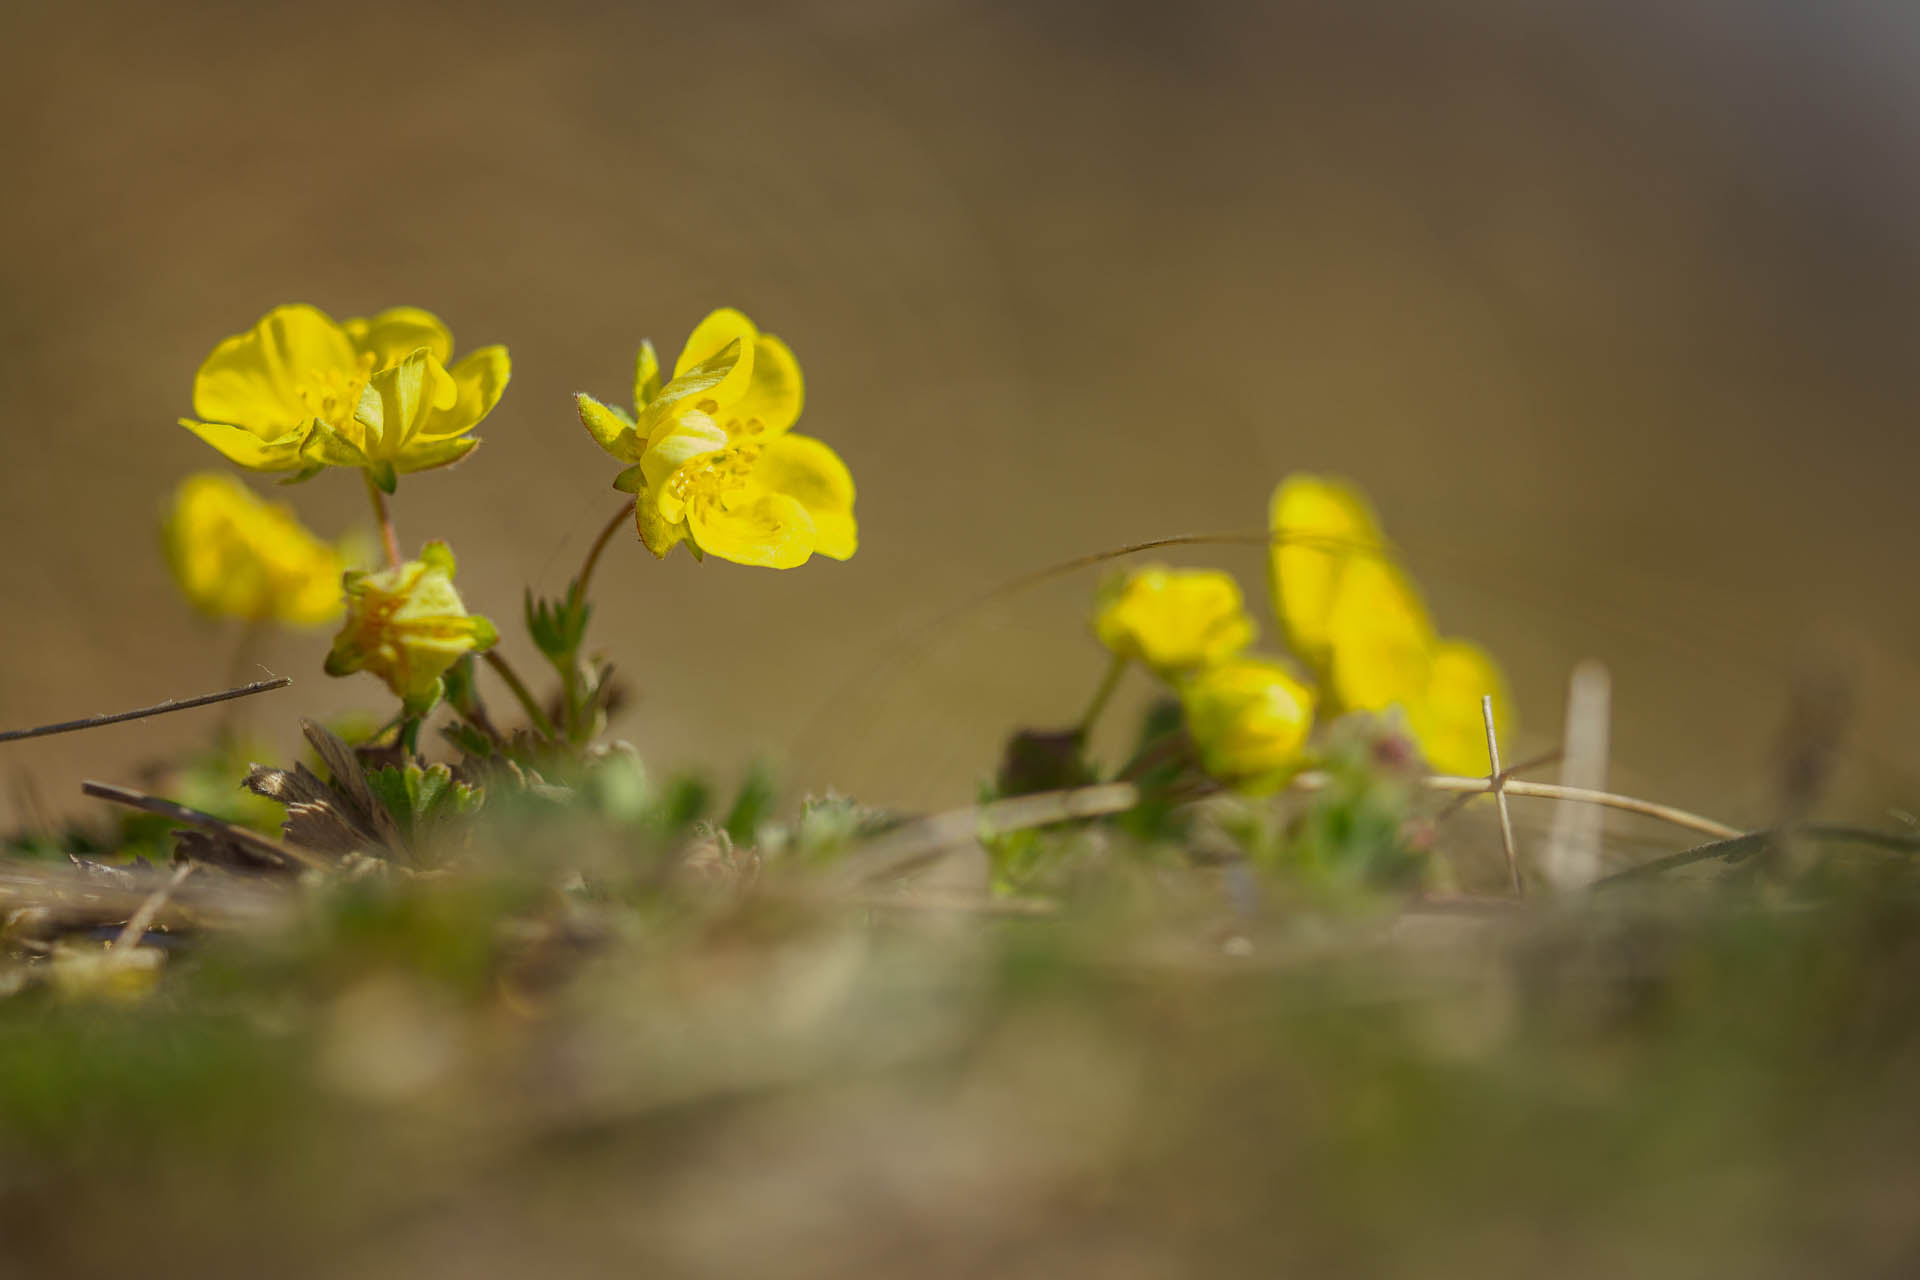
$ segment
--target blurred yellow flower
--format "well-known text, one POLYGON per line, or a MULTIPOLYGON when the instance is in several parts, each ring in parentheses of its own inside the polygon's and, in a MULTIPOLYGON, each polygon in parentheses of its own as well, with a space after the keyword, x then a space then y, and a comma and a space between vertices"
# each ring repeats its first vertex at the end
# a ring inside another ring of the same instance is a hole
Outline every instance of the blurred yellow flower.
POLYGON ((286 505, 262 501, 240 482, 224 474, 204 473, 188 477, 178 488, 162 527, 163 546, 175 579, 191 603, 205 614, 307 627, 323 625, 339 615, 342 603, 341 575, 345 567, 341 554, 305 528, 286 505))
POLYGON ((454 343, 446 327, 428 311, 404 306, 339 324, 313 306, 289 305, 272 309, 251 331, 222 340, 199 370, 194 387, 195 419, 180 422, 232 461, 250 469, 308 476, 327 466, 360 467, 390 492, 397 474, 444 466, 464 458, 479 442, 468 434, 499 401, 511 373, 507 351, 502 345, 479 348, 450 367, 454 343))
POLYGON ((844 561, 857 546, 853 480, 841 459, 820 440, 789 433, 802 408, 803 384, 799 366, 784 342, 761 332, 739 311, 721 308, 704 319, 689 338, 664 386, 652 344, 643 344, 635 372, 635 418, 582 393, 576 397, 580 418, 601 447, 628 466, 614 486, 635 495, 639 534, 658 558, 684 540, 698 554, 710 553, 741 564, 790 569, 817 553, 844 561))
POLYGON ((1484 774, 1489 766, 1481 698, 1492 695, 1496 731, 1503 734, 1511 728, 1511 704, 1503 675, 1491 656, 1469 641, 1438 636, 1415 587, 1398 567, 1377 557, 1360 557, 1345 568, 1326 623, 1331 657, 1330 687, 1335 701, 1344 709, 1374 711, 1399 707, 1424 757, 1439 772, 1472 775, 1484 774))
POLYGON ((1219 662, 1242 651, 1252 640, 1255 626, 1245 612, 1241 590, 1232 575, 1214 570, 1177 570, 1153 565, 1107 582, 1096 599, 1094 630, 1101 644, 1120 657, 1140 660, 1163 675, 1219 662))
POLYGON ((486 618, 468 613, 453 584, 456 560, 443 542, 428 542, 420 558, 377 573, 349 572, 345 578, 348 616, 325 661, 326 674, 340 676, 364 669, 377 675, 412 709, 423 710, 439 699, 442 675, 465 654, 485 650, 497 641, 497 631, 486 618))
POLYGON ((1356 489, 1338 480, 1296 473, 1275 489, 1270 506, 1270 568, 1274 606, 1290 648, 1322 678, 1331 701, 1343 710, 1382 711, 1398 706, 1427 761, 1441 772, 1479 774, 1488 768, 1481 697, 1492 695, 1497 732, 1511 728, 1511 705, 1502 673, 1490 654, 1465 640, 1439 637, 1416 587, 1396 561, 1368 503, 1356 489))
POLYGON ((1269 566, 1273 601, 1288 646, 1305 664, 1324 673, 1329 660, 1328 620, 1342 576, 1351 565, 1389 553, 1370 507, 1359 492, 1341 481, 1297 473, 1284 479, 1271 497, 1269 566))
POLYGON ((1281 784, 1303 764, 1303 750, 1314 719, 1315 695, 1283 662, 1246 655, 1202 668, 1181 682, 1179 688, 1188 731, 1198 748, 1203 767, 1217 778, 1258 787, 1281 784))

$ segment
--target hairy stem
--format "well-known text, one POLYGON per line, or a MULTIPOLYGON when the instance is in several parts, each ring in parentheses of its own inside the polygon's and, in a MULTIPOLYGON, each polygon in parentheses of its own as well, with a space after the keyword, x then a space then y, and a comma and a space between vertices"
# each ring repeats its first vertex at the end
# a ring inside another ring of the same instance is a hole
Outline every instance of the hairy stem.
POLYGON ((385 553, 390 568, 397 568, 401 562, 399 545, 395 529, 391 519, 385 496, 374 480, 371 473, 363 468, 361 473, 380 529, 385 553))
POLYGON ((1128 664, 1126 657, 1116 654, 1112 658, 1105 674, 1086 710, 1078 723, 1077 730, 1083 742, 1088 735, 1109 702, 1128 664))
POLYGON ((557 738, 555 728, 527 685, 496 649, 488 649, 482 657, 514 694, 536 730, 549 740, 557 738))
POLYGON ((612 516, 596 537, 591 545, 580 570, 570 588, 576 599, 584 599, 590 581, 603 551, 615 533, 634 512, 637 500, 625 504, 612 516))

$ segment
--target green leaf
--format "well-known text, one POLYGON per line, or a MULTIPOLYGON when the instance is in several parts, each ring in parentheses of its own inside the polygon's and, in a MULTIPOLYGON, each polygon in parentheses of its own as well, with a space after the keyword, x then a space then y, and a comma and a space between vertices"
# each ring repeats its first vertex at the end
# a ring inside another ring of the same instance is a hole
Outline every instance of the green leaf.
POLYGON ((392 817, 403 839, 411 840, 414 813, 405 773, 399 766, 387 765, 377 771, 370 771, 367 775, 368 785, 373 795, 392 817))
POLYGON ((748 768, 724 824, 724 829, 737 844, 746 845, 753 843, 760 825, 771 813, 777 798, 777 788, 770 768, 763 761, 754 761, 748 768))
POLYGON ((493 753, 493 743, 484 733, 470 724, 457 721, 442 726, 440 732, 449 743, 466 755, 482 760, 490 758, 493 753))

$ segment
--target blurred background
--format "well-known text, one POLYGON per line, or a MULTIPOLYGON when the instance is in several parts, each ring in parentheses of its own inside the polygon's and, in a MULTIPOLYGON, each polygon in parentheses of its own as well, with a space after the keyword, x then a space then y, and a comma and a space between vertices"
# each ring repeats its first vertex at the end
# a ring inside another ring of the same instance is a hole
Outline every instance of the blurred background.
MULTIPOLYGON (((515 379, 469 463, 404 481, 394 507, 403 543, 449 539, 469 605, 498 619, 523 670, 535 660, 516 622, 522 584, 558 593, 616 500, 613 464, 576 423, 570 392, 624 400, 641 337, 671 356, 700 315, 732 303, 793 344, 809 380, 804 429, 839 449, 859 481, 860 554, 785 574, 651 556, 623 536, 600 572, 596 636, 640 692, 618 729, 656 761, 731 768, 770 753, 796 787, 836 786, 889 806, 966 803, 1009 726, 1074 718, 1101 672, 1083 617, 1098 571, 1063 578, 923 628, 992 585, 1073 555, 1174 532, 1262 529, 1269 489, 1289 469, 1343 472, 1370 491, 1449 631, 1478 637, 1507 662, 1530 749, 1557 738, 1569 665, 1598 656, 1616 675, 1615 782, 1739 821, 1765 820, 1776 732, 1797 682, 1840 672, 1855 692, 1837 807, 1872 808, 1913 792, 1920 688, 1912 354, 1920 225, 1920 14, 1902 0, 1155 4, 1025 0, 746 0, 725 6, 467 4, 451 8, 12 3, 0 16, 1 210, 0 726, 20 727, 222 686, 238 636, 192 617, 161 564, 155 521, 181 474, 226 465, 177 425, 206 352, 281 301, 311 301, 341 318, 407 302, 439 312, 462 348, 507 342, 515 379)), ((81 777, 118 779, 207 732, 208 712, 4 748, 7 808, 76 809, 81 777)), ((384 703, 372 679, 327 680, 319 634, 276 637, 258 659, 298 683, 244 713, 284 741, 294 717, 384 703)), ((360 486, 337 474, 281 492, 323 534, 368 525, 360 486)), ((1201 548, 1172 559, 1235 568, 1265 612, 1260 552, 1201 548)))

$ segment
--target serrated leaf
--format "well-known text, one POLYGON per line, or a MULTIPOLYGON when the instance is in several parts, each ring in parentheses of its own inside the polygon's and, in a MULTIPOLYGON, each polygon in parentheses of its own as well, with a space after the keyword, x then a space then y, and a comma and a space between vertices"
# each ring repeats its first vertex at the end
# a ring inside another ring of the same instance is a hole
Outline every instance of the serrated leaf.
POLYGON ((440 803, 452 782, 451 770, 443 763, 435 763, 424 769, 414 763, 407 766, 405 776, 410 804, 416 818, 431 815, 440 803))

